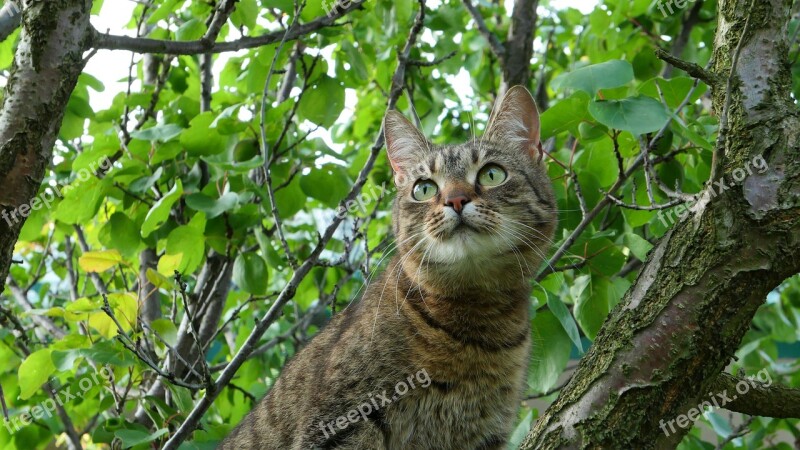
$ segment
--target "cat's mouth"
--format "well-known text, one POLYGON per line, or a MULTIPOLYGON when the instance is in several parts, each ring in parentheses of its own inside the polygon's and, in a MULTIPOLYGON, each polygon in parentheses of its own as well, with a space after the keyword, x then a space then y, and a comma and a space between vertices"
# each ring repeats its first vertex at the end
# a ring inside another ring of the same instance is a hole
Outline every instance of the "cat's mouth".
POLYGON ((467 233, 478 233, 482 232, 479 229, 468 223, 462 219, 462 220, 453 227, 450 234, 467 233))

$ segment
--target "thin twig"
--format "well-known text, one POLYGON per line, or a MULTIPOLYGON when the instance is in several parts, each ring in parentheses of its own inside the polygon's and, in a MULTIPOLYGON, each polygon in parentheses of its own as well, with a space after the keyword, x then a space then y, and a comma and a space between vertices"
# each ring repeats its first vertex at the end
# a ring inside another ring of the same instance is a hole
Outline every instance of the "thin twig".
POLYGON ((492 32, 488 28, 482 16, 476 7, 473 5, 471 0, 463 0, 465 7, 472 17, 479 31, 488 41, 493 54, 500 61, 502 65, 506 55, 506 50, 499 38, 492 32))
POLYGON ((408 66, 423 67, 429 67, 437 65, 445 61, 450 59, 459 53, 457 51, 453 51, 440 58, 436 58, 431 61, 413 60, 409 60, 408 66))
MULTIPOLYGON (((281 53, 290 33, 294 28, 301 13, 305 5, 305 0, 299 3, 295 0, 295 9, 292 21, 287 28, 281 41, 274 54, 266 79, 262 94, 260 110, 260 123, 261 153, 264 163, 262 167, 265 184, 270 202, 270 211, 274 220, 277 233, 289 265, 295 271, 298 265, 289 246, 283 231, 283 224, 278 210, 274 191, 272 187, 271 168, 271 158, 266 129, 267 97, 272 76, 277 60, 281 53)), ((298 100, 295 105, 300 105, 298 100)))

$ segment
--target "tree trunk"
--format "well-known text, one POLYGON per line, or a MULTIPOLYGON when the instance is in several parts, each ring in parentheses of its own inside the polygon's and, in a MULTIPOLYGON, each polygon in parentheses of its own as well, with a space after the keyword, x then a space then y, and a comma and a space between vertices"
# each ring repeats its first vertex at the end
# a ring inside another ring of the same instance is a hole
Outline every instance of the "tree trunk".
POLYGON ((13 249, 26 218, 32 208, 38 209, 43 204, 32 201, 39 190, 45 171, 51 160, 52 152, 69 98, 84 67, 83 52, 89 41, 91 0, 49 0, 28 3, 23 15, 22 28, 11 72, 0 112, 0 217, 0 293, 4 288, 13 256, 13 249))
POLYGON ((786 29, 790 14, 791 0, 719 0, 719 25, 715 41, 713 101, 723 129, 718 145, 719 177, 710 185, 685 219, 679 221, 656 245, 632 288, 611 315, 560 396, 536 423, 520 449, 524 450, 558 448, 674 448, 689 429, 671 430, 667 422, 706 399, 717 378, 729 362, 766 295, 788 277, 800 272, 800 142, 800 121, 792 98, 786 29), (752 169, 754 158, 763 156, 770 168, 762 174, 752 169))
POLYGON ((516 85, 522 85, 530 90, 531 66, 531 60, 533 52, 533 42, 536 30, 537 15, 536 10, 540 0, 515 0, 511 24, 506 43, 506 59, 503 65, 503 85, 500 91, 504 92, 509 88, 516 85))

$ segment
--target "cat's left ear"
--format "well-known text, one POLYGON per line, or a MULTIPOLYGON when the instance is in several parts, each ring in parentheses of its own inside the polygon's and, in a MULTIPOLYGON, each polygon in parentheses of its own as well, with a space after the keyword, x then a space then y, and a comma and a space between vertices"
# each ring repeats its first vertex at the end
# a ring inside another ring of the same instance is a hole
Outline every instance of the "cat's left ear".
POLYGON ((540 140, 540 116, 535 102, 529 91, 522 86, 513 86, 506 93, 493 113, 487 126, 485 137, 490 140, 503 144, 507 143, 527 152, 534 159, 541 159, 542 155, 540 140))
POLYGON ((396 176, 396 180, 416 176, 412 172, 429 150, 430 144, 420 131, 400 113, 394 110, 388 111, 384 120, 384 133, 389 160, 396 176))

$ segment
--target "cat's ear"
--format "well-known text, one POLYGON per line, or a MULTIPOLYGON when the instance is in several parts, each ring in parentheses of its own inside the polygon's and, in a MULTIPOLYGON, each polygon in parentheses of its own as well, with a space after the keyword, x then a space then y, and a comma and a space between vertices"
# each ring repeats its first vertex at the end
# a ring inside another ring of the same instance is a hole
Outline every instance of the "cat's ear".
POLYGON ((414 166, 418 166, 420 161, 429 150, 430 145, 420 131, 400 113, 394 110, 388 111, 384 120, 384 133, 389 160, 396 176, 409 177, 414 166))
POLYGON ((532 96, 527 89, 521 86, 514 86, 508 90, 492 114, 484 137, 502 144, 507 143, 516 146, 525 151, 534 159, 541 159, 540 132, 540 119, 538 109, 532 96))

